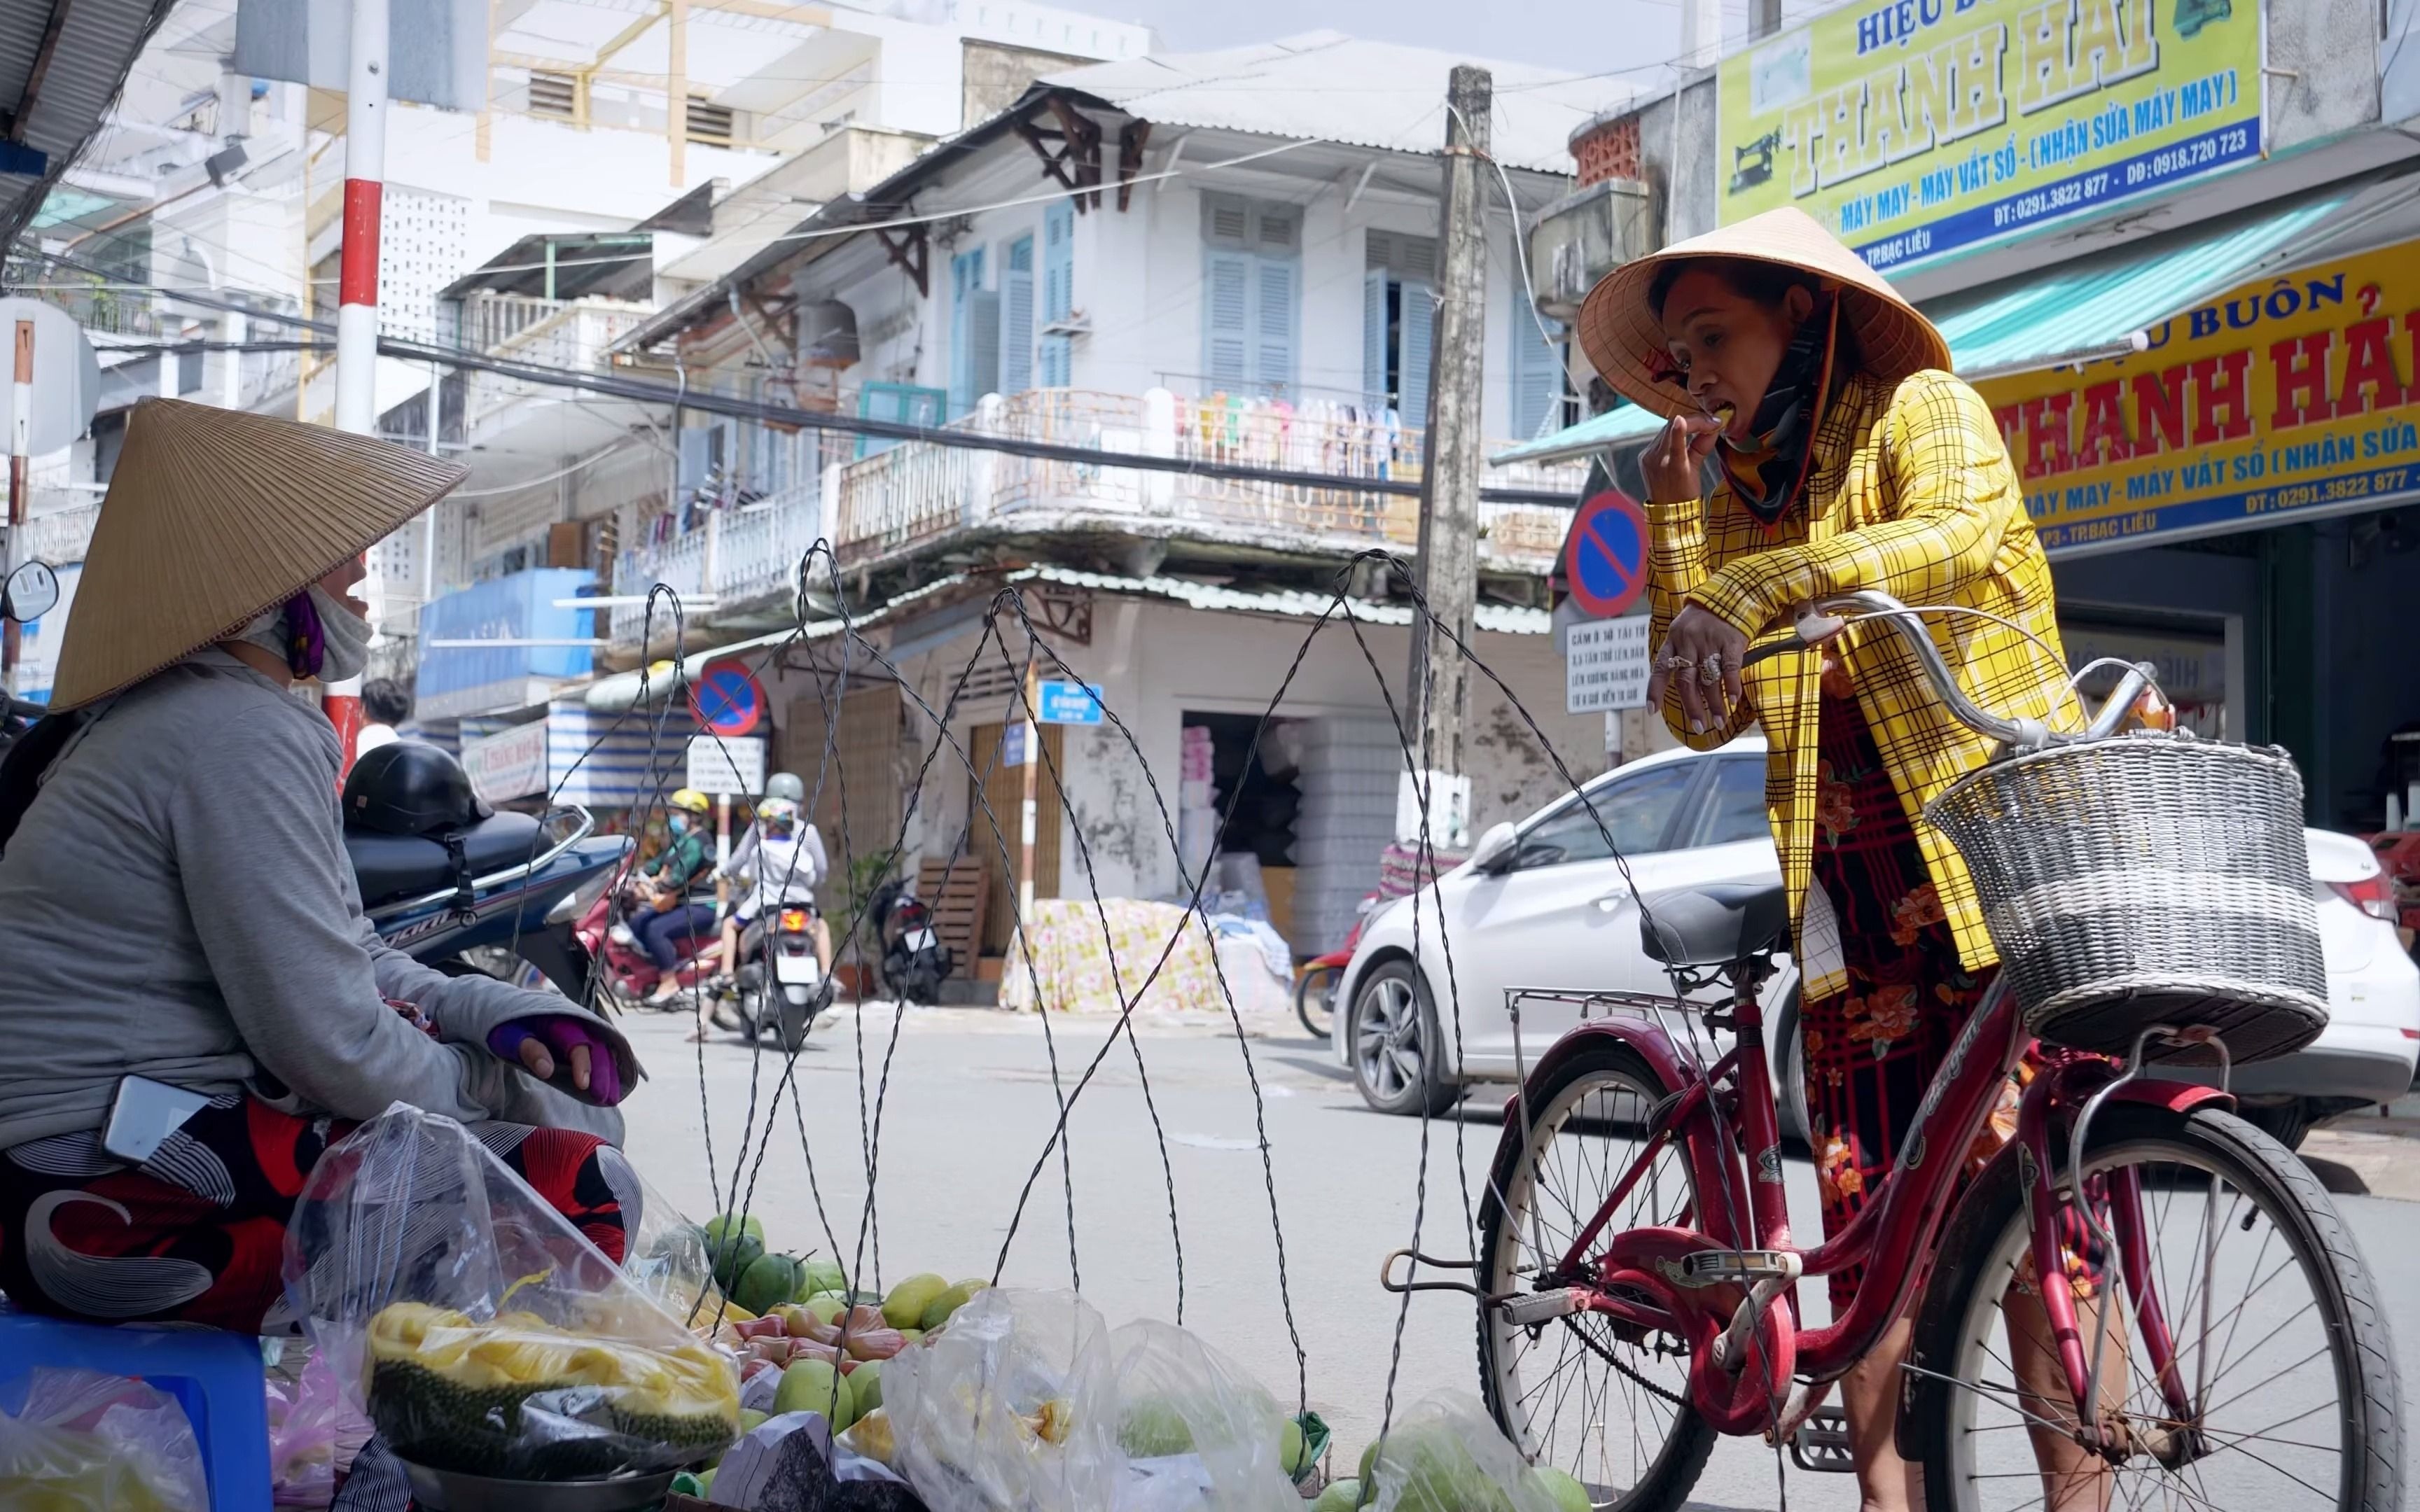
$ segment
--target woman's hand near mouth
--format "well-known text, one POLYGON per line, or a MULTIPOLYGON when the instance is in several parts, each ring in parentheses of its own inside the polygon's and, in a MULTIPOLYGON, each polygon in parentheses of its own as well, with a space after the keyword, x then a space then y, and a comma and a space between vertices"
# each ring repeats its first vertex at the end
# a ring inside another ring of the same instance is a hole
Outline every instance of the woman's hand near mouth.
POLYGON ((1675 414, 1645 453, 1641 465, 1652 501, 1662 503, 1683 502, 1701 497, 1701 463, 1712 453, 1724 423, 1714 414, 1675 414))

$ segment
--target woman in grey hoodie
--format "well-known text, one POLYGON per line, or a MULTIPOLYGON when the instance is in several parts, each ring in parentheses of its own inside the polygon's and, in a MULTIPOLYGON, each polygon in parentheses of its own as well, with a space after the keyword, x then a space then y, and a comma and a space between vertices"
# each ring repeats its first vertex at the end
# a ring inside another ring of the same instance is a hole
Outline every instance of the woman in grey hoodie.
POLYGON ((619 1032, 566 1000, 480 978, 447 978, 382 945, 363 916, 340 831, 340 733, 299 691, 360 675, 370 630, 351 596, 361 552, 458 484, 461 471, 418 453, 324 429, 167 400, 138 408, 101 515, 62 648, 49 732, 37 729, 0 782, 0 1288, 19 1308, 114 1320, 178 1320, 258 1331, 280 1328, 283 1226, 314 1163, 332 1141, 397 1101, 463 1120, 615 1260, 637 1210, 636 1180, 619 1153, 618 1101, 641 1072, 619 1032), (129 1077, 187 1089, 209 1102, 138 1165, 103 1149, 104 1123, 129 1077))

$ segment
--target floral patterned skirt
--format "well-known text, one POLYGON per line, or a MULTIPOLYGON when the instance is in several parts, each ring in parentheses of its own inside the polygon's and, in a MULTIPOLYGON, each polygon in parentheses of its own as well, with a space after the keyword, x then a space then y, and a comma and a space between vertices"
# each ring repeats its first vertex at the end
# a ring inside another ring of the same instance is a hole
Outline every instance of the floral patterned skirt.
MULTIPOLYGON (((1887 1176, 1931 1081, 1993 975, 1965 971, 1911 825, 1854 696, 1825 696, 1821 704, 1820 793, 1812 880, 1825 892, 1837 915, 1847 981, 1838 992, 1801 1005, 1810 1142, 1815 1155, 1825 1236, 1843 1228, 1887 1176)), ((1859 1273, 1854 1269, 1829 1278, 1834 1307, 1844 1307, 1854 1293, 1859 1273)))
MULTIPOLYGON (((1835 1237, 1876 1193, 1890 1170, 1933 1076, 1998 969, 1966 971, 1903 808, 1850 686, 1834 666, 1827 669, 1820 713, 1819 804, 1812 882, 1824 891, 1837 916, 1846 980, 1840 990, 1801 1005, 1810 1145, 1814 1152, 1824 1234, 1835 1237)), ((2030 1047, 1965 1159, 1970 1177, 2014 1134, 2020 1089, 2037 1068, 2030 1047)), ((2099 1246, 2071 1208, 2062 1208, 2057 1219, 2071 1289, 2081 1299, 2098 1289, 2099 1246)), ((1854 1266, 1828 1277, 1835 1316, 1853 1300, 1863 1270, 1854 1266)), ((2031 1289, 2031 1259, 2021 1270, 2019 1287, 2031 1289)))

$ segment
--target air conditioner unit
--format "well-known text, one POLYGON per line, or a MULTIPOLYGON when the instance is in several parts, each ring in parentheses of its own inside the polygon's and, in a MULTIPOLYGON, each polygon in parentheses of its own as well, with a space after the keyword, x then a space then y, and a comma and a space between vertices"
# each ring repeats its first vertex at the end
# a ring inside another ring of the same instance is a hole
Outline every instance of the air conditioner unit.
POLYGON ((1529 268, 1540 312, 1552 319, 1574 320, 1587 293, 1606 272, 1653 251, 1658 246, 1660 208, 1649 185, 1637 179, 1608 179, 1587 187, 1540 212, 1533 221, 1528 242, 1529 268))

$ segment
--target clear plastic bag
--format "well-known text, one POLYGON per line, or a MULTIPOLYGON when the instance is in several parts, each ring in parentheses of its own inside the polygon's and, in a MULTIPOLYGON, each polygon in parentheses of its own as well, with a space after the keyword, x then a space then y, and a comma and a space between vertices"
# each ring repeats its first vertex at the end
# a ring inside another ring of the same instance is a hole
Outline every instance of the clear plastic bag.
POLYGON ((1112 1377, 1119 1410, 1118 1441, 1130 1464, 1116 1506, 1135 1512, 1184 1512, 1202 1508, 1299 1509, 1300 1499, 1281 1467, 1285 1420, 1270 1395, 1229 1359, 1183 1328, 1154 1320, 1138 1320, 1116 1329, 1109 1337, 1112 1377))
POLYGON ((398 1104, 329 1150, 314 1169, 288 1227, 285 1263, 287 1294, 339 1381, 401 1458, 436 1468, 511 1479, 576 1480, 701 1463, 738 1433, 737 1370, 730 1356, 695 1337, 458 1122, 398 1104))
POLYGON ((342 1388, 324 1358, 314 1352, 297 1378, 289 1381, 271 1376, 267 1384, 273 1504, 280 1507, 327 1508, 333 1501, 339 1471, 349 1464, 374 1428, 346 1398, 342 1388))
POLYGON ((42 1512, 209 1512, 207 1482, 198 1441, 183 1410, 174 1397, 140 1381, 83 1370, 35 1368, 24 1379, 24 1400, 14 1413, 0 1402, 0 1508, 39 1508, 42 1512))
POLYGON ((1097 1312, 1073 1293, 985 1289, 951 1316, 947 1328, 883 1365, 883 1396, 900 1469, 932 1512, 1094 1512, 1114 1505, 1126 1458, 1119 1447, 1107 1331, 1097 1312))
POLYGON ((1559 1512, 1553 1496, 1473 1396, 1440 1392, 1425 1398, 1402 1416, 1382 1442, 1363 1489, 1372 1512, 1559 1512))

